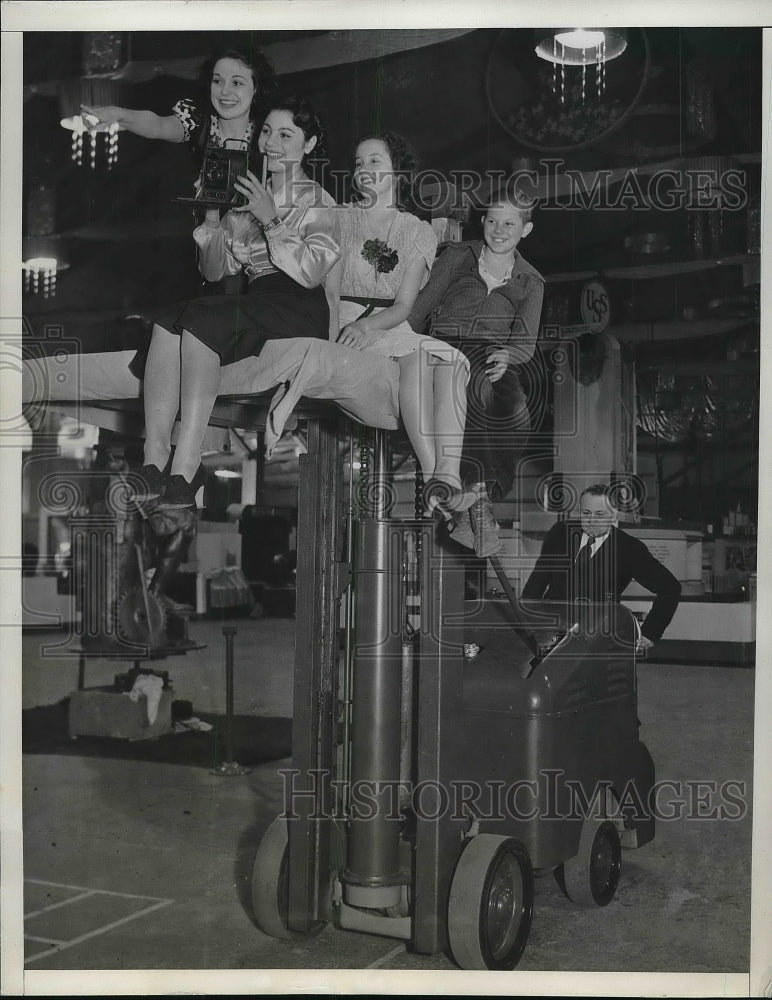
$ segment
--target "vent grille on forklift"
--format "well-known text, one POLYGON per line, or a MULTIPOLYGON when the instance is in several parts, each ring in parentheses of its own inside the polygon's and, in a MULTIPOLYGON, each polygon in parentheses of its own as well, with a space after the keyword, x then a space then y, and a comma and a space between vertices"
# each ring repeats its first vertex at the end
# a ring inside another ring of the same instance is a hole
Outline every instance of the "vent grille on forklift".
POLYGON ((590 691, 586 683, 585 677, 577 676, 562 689, 561 694, 561 703, 559 707, 569 709, 579 707, 590 702, 590 691))

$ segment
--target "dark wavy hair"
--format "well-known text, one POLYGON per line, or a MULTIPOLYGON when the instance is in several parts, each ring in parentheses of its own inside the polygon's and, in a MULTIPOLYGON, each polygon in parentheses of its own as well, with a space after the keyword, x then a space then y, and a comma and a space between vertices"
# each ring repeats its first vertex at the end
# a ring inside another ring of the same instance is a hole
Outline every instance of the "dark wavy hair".
MULTIPOLYGON (((419 166, 418 156, 408 140, 396 132, 386 130, 366 134, 360 137, 354 145, 354 154, 361 143, 370 140, 378 140, 384 143, 389 154, 393 169, 398 175, 397 199, 399 208, 404 209, 409 202, 415 175, 419 166)), ((353 196, 358 199, 360 195, 355 191, 353 196)))
POLYGON ((306 141, 315 136, 317 140, 316 145, 312 151, 304 157, 304 162, 312 164, 324 159, 326 155, 326 129, 320 117, 309 101, 297 95, 292 94, 284 97, 278 96, 269 101, 265 109, 265 117, 272 111, 286 111, 291 117, 294 125, 302 130, 306 141))
MULTIPOLYGON (((201 68, 198 80, 199 99, 198 106, 203 115, 202 127, 196 130, 192 142, 194 154, 198 160, 202 160, 208 142, 211 118, 213 113, 210 92, 212 78, 215 66, 222 59, 227 58, 242 63, 250 72, 255 89, 250 109, 250 119, 258 125, 264 119, 265 109, 276 89, 273 65, 258 48, 251 49, 247 52, 231 48, 225 48, 216 51, 206 59, 201 68)), ((254 132, 250 156, 256 155, 257 127, 254 132)))

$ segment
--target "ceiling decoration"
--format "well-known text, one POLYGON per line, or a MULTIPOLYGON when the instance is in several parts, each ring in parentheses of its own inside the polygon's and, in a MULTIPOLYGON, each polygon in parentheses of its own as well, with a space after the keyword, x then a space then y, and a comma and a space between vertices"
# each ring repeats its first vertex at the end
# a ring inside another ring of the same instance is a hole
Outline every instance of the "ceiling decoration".
POLYGON ((575 49, 558 43, 554 30, 539 33, 537 48, 532 48, 530 33, 517 29, 504 29, 499 33, 490 55, 486 76, 487 93, 490 110, 501 126, 523 146, 543 152, 560 152, 580 149, 598 141, 620 128, 639 103, 648 78, 650 63, 649 42, 643 29, 628 29, 629 39, 615 38, 611 50, 616 54, 613 63, 607 68, 610 55, 603 59, 601 42, 597 62, 592 56, 596 48, 575 49), (590 66, 596 67, 596 85, 588 89, 587 75, 590 66), (578 67, 578 72, 566 72, 567 67, 578 67))
POLYGON ((714 439, 727 440, 751 430, 757 417, 758 379, 758 361, 749 365, 730 363, 721 370, 716 369, 712 374, 641 371, 637 372, 637 425, 662 442, 710 441, 714 439))
POLYGON ((119 86, 113 80, 83 78, 63 83, 59 96, 63 116, 60 123, 62 127, 72 131, 71 160, 79 166, 84 164, 84 137, 87 137, 88 155, 86 159, 92 170, 96 169, 99 158, 99 146, 102 145, 103 157, 109 171, 118 162, 118 144, 119 132, 123 130, 119 123, 97 124, 97 118, 81 115, 81 105, 92 107, 121 106, 122 100, 119 86))
POLYGON ((57 90, 62 118, 61 125, 72 131, 72 146, 71 159, 81 167, 84 161, 84 136, 88 137, 89 154, 87 159, 92 171, 97 166, 100 137, 103 141, 104 156, 108 169, 112 169, 118 158, 118 134, 121 128, 117 123, 93 127, 81 116, 81 106, 120 106, 123 102, 121 89, 115 78, 126 61, 130 50, 130 34, 122 32, 86 32, 83 38, 82 77, 60 81, 57 90))
POLYGON ((535 51, 538 56, 553 65, 553 76, 552 91, 556 96, 560 90, 561 104, 565 104, 566 67, 577 67, 581 73, 581 85, 582 103, 584 103, 587 86, 587 69, 595 67, 595 90, 598 100, 604 92, 606 75, 605 71, 607 62, 621 55, 627 47, 627 28, 590 29, 580 28, 559 28, 537 30, 535 51))
POLYGON ((69 266, 61 251, 61 246, 55 234, 57 201, 55 187, 42 175, 31 180, 26 197, 25 228, 22 244, 23 257, 24 293, 50 298, 56 295, 57 274, 69 266))

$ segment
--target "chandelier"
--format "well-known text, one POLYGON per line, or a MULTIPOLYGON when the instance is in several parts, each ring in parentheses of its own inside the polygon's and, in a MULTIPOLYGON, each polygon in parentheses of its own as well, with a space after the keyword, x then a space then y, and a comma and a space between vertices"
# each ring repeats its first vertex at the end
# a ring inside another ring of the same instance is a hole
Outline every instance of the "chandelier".
POLYGON ((553 93, 557 95, 559 89, 561 103, 565 103, 566 67, 581 67, 581 97, 584 104, 586 92, 587 71, 595 68, 595 87, 598 100, 605 90, 606 74, 606 63, 622 54, 627 46, 627 30, 622 28, 601 29, 595 28, 560 28, 536 31, 535 53, 541 58, 553 64, 553 93))
POLYGON ((70 129, 72 133, 71 159, 79 166, 83 166, 84 154, 84 135, 88 136, 89 143, 88 160, 92 169, 96 169, 98 153, 98 135, 104 135, 104 150, 108 171, 118 161, 118 134, 122 127, 118 123, 104 124, 96 124, 97 120, 90 115, 78 114, 61 120, 62 127, 70 129))
MULTIPOLYGON (((69 266, 62 253, 60 243, 55 234, 56 222, 56 191, 54 182, 43 176, 29 179, 25 205, 25 219, 22 268, 24 275, 24 293, 50 298, 56 294, 57 274, 69 266)), ((44 171, 50 165, 46 159, 39 165, 44 171)))
POLYGON ((122 105, 120 83, 112 78, 128 56, 128 37, 120 32, 89 32, 84 35, 83 52, 83 77, 62 82, 59 87, 61 126, 72 131, 71 160, 81 167, 86 159, 93 171, 97 168, 99 145, 103 146, 105 160, 109 171, 118 161, 118 134, 123 128, 117 123, 105 124, 81 113, 82 105, 93 107, 122 105))
POLYGON ((37 294, 41 292, 46 299, 55 295, 58 262, 56 257, 36 257, 23 261, 24 277, 24 290, 28 293, 37 294))

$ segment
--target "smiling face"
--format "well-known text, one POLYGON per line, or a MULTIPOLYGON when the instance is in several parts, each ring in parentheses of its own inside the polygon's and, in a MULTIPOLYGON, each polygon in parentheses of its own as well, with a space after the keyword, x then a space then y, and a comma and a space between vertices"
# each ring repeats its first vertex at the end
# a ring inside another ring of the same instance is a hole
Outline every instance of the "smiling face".
POLYGON ((609 503, 605 495, 598 495, 586 494, 581 497, 580 506, 580 518, 583 531, 591 538, 596 538, 605 534, 611 527, 616 525, 618 517, 617 512, 609 503))
POLYGON ((269 113, 262 127, 258 142, 259 151, 266 157, 269 172, 285 172, 302 163, 303 157, 312 151, 317 142, 317 136, 312 136, 307 140, 302 129, 294 123, 292 115, 288 111, 275 109, 269 113))
POLYGON ((360 193, 369 197, 375 197, 391 193, 396 194, 398 179, 394 172, 392 160, 386 143, 379 139, 367 139, 360 143, 356 149, 353 179, 355 186, 360 193))
POLYGON ((249 117, 252 102, 256 89, 251 70, 237 59, 223 58, 215 63, 210 86, 210 95, 213 108, 220 118, 230 120, 249 117))
POLYGON ((505 203, 490 206, 486 212, 483 225, 484 240, 490 251, 496 254, 514 254, 514 250, 521 239, 529 234, 533 227, 532 222, 524 222, 521 212, 515 206, 505 203))

